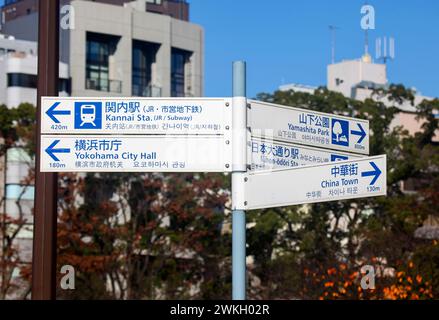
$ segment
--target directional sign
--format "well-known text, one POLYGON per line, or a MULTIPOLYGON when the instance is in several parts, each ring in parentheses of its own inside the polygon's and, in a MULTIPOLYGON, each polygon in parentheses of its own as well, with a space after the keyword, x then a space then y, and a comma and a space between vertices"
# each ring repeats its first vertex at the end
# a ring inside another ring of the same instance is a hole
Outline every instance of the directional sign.
POLYGON ((386 195, 386 155, 379 156, 368 157, 313 166, 306 166, 283 170, 252 172, 245 174, 244 180, 245 192, 245 201, 239 209, 254 209, 285 206, 328 201, 386 195))
POLYGON ((103 134, 107 133, 116 134, 200 134, 209 135, 226 134, 231 131, 232 123, 232 112, 231 99, 223 98, 104 98, 51 97, 42 97, 41 134, 63 134, 67 133, 84 134, 103 134))
POLYGON ((260 138, 252 138, 250 146, 251 150, 251 170, 260 170, 281 169, 292 168, 306 165, 321 164, 329 162, 361 158, 361 155, 330 150, 289 143, 277 142, 260 138))
POLYGON ((253 136, 260 137, 266 137, 281 141, 291 142, 319 147, 364 154, 369 154, 369 124, 368 120, 358 119, 295 108, 262 102, 253 100, 249 100, 251 106, 248 122, 253 136))
POLYGON ((231 171, 232 153, 231 144, 224 141, 222 136, 124 136, 108 135, 84 136, 43 135, 41 143, 41 172, 48 172, 224 172, 231 171))

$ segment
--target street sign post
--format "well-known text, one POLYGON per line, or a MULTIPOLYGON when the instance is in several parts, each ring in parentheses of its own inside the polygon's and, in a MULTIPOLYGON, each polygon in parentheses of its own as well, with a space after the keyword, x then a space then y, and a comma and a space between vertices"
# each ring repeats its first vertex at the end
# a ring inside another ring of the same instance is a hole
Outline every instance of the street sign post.
POLYGON ((233 63, 233 128, 233 161, 232 184, 232 296, 233 300, 246 300, 246 218, 245 211, 240 209, 240 204, 244 195, 244 187, 243 178, 247 170, 247 110, 246 87, 246 63, 243 61, 237 61, 233 63))
POLYGON ((321 165, 299 167, 290 169, 262 172, 251 172, 246 174, 244 178, 245 184, 245 204, 241 208, 246 210, 276 207, 330 201, 386 195, 386 154, 381 156, 367 157, 359 159, 329 163, 321 165))
MULTIPOLYGON (((233 63, 233 98, 114 98, 110 97, 76 98, 42 97, 40 102, 41 110, 39 120, 40 130, 37 174, 43 177, 42 172, 231 172, 232 189, 232 296, 234 300, 246 299, 246 221, 245 210, 384 195, 386 191, 386 156, 365 157, 369 152, 369 124, 367 120, 357 119, 294 108, 246 99, 246 65, 242 60, 233 63)), ((53 290, 51 283, 44 296, 49 298, 49 287, 53 290)), ((42 248, 36 248, 40 261, 42 248)), ((53 250, 53 243, 47 239, 47 243, 53 250)), ((43 215, 40 208, 38 216, 43 215)))
POLYGON ((257 101, 253 100, 249 100, 251 107, 249 114, 249 125, 251 128, 251 133, 253 137, 264 137, 280 141, 290 142, 318 147, 369 155, 369 124, 368 120, 352 118, 290 107, 257 101))
POLYGON ((227 98, 114 98, 108 97, 104 98, 78 97, 43 97, 41 103, 42 107, 41 118, 42 127, 40 131, 44 134, 158 134, 178 134, 211 135, 226 134, 232 130, 232 116, 231 99, 227 98))
POLYGON ((259 138, 252 138, 250 146, 251 158, 251 170, 264 170, 294 168, 299 166, 321 164, 329 162, 361 158, 361 155, 319 148, 315 148, 307 146, 289 143, 272 141, 259 138))
POLYGON ((87 136, 43 135, 40 152, 42 161, 40 171, 45 172, 226 172, 232 170, 232 154, 231 143, 227 143, 222 136, 128 136, 105 135, 87 136))

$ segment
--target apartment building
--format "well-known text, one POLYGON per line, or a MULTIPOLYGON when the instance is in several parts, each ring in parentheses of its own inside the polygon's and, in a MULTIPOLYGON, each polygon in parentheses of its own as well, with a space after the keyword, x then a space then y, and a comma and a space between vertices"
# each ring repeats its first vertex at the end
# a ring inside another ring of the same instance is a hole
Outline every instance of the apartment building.
MULTIPOLYGON (((61 29, 60 46, 60 60, 68 65, 71 79, 71 95, 76 96, 179 96, 203 96, 203 54, 204 36, 202 27, 189 22, 189 4, 182 0, 138 0, 134 1, 120 0, 103 0, 97 1, 75 0, 63 0, 61 4, 61 20, 70 21, 61 29)), ((36 0, 16 0, 6 2, 3 11, 2 32, 29 41, 36 41, 38 20, 36 0)))
MULTIPOLYGON (((19 40, 12 36, 0 34, 0 104, 4 104, 9 107, 16 107, 22 103, 30 103, 36 106, 37 84, 37 43, 32 41, 19 40)), ((59 96, 70 96, 70 77, 67 63, 60 62, 59 67, 59 96)))

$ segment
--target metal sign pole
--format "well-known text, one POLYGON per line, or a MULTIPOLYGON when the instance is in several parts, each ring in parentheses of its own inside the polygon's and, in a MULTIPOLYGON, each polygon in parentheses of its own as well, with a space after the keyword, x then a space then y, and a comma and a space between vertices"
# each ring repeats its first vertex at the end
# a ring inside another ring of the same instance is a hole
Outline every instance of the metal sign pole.
POLYGON ((246 110, 247 106, 246 99, 246 65, 244 61, 237 61, 233 63, 233 129, 232 142, 233 153, 232 190, 232 290, 232 296, 233 300, 246 300, 246 226, 245 211, 235 209, 244 206, 244 177, 247 167, 247 137, 246 110))
POLYGON ((56 298, 56 240, 57 218, 57 173, 42 173, 40 169, 41 119, 41 96, 58 96, 59 48, 59 0, 39 1, 39 27, 38 50, 38 77, 36 127, 36 157, 35 180, 34 230, 32 274, 32 300, 48 300, 56 298))

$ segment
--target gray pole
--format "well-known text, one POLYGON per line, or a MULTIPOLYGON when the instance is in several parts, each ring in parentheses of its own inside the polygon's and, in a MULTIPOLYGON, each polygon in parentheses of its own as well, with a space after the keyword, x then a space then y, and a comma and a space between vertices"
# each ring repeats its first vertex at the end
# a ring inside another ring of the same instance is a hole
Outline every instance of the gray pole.
POLYGON ((233 63, 233 134, 232 138, 233 148, 232 192, 232 289, 233 293, 232 296, 233 300, 246 300, 246 226, 245 211, 236 209, 244 206, 244 176, 247 166, 247 133, 246 114, 247 110, 246 95, 246 65, 244 61, 237 61, 233 63))

